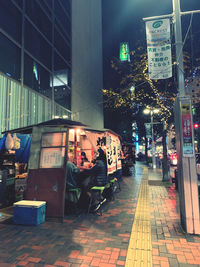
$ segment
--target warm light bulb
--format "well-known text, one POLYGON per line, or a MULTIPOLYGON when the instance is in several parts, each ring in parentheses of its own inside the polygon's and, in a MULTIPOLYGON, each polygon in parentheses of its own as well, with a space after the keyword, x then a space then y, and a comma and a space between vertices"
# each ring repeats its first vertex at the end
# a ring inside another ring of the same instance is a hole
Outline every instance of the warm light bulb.
POLYGON ((156 114, 159 113, 160 110, 158 109, 154 109, 153 112, 154 113, 156 114))
POLYGON ((149 109, 145 109, 143 112, 145 113, 143 114, 149 114, 150 112, 150 110, 149 109))

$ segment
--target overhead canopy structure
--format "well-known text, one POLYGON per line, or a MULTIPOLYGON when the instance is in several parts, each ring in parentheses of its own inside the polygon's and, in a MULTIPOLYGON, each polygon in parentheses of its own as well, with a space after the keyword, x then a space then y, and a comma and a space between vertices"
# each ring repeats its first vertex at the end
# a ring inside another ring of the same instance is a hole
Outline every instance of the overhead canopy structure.
POLYGON ((60 119, 54 119, 42 122, 37 124, 31 125, 25 127, 14 129, 9 130, 2 132, 2 134, 13 133, 30 134, 32 134, 33 127, 36 126, 40 126, 57 127, 89 127, 89 126, 84 124, 80 122, 64 119, 58 118, 60 119))
POLYGON ((24 127, 3 131, 2 134, 13 133, 28 134, 32 134, 33 128, 33 127, 37 126, 46 127, 44 126, 50 127, 69 128, 82 128, 86 130, 101 132, 103 132, 107 131, 116 135, 121 139, 121 137, 116 133, 110 129, 94 129, 90 127, 90 126, 77 121, 74 121, 65 119, 57 118, 59 119, 54 119, 46 121, 36 124, 31 125, 24 127))

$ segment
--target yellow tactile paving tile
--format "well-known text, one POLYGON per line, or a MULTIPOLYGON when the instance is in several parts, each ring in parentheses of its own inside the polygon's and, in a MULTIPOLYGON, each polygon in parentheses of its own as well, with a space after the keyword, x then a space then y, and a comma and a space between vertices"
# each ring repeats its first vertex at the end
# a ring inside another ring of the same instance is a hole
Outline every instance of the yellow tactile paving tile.
POLYGON ((125 266, 128 267, 152 267, 152 254, 151 233, 150 212, 149 195, 148 186, 147 173, 147 169, 145 169, 142 182, 140 188, 137 205, 133 224, 131 234, 125 266))

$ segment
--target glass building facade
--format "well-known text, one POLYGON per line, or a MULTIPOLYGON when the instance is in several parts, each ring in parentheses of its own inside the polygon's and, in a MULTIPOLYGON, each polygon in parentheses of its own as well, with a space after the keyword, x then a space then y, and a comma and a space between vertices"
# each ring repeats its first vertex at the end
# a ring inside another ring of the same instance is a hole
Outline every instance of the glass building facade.
POLYGON ((58 116, 59 117, 71 118, 71 0, 8 0, 6 1, 1 1, 0 16, 0 130, 2 131, 25 126, 41 122, 58 116))

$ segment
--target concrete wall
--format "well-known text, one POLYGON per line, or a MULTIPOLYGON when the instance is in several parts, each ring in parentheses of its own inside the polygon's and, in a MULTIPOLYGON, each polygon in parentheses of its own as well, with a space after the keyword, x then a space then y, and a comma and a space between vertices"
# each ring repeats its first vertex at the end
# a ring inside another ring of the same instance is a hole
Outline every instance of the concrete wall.
POLYGON ((103 86, 102 59, 102 19, 101 0, 72 0, 72 119, 76 120, 89 125, 94 128, 100 129, 104 127, 103 114, 102 94, 101 90, 103 86))

